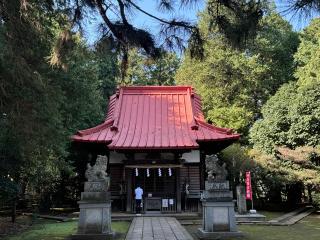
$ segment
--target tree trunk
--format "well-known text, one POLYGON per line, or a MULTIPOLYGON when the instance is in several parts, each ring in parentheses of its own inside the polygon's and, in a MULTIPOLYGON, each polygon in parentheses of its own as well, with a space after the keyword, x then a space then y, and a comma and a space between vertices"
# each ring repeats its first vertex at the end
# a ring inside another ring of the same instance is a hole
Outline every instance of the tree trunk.
POLYGON ((16 200, 17 202, 16 196, 12 201, 12 208, 11 219, 12 223, 15 223, 16 219, 16 200))
POLYGON ((312 194, 312 190, 310 185, 308 185, 307 188, 308 193, 309 203, 313 203, 312 194))
POLYGON ((302 190, 303 184, 301 183, 297 183, 293 184, 287 185, 287 203, 289 207, 295 207, 299 204, 301 204, 302 196, 302 190))
POLYGON ((270 188, 268 192, 267 193, 267 198, 269 202, 274 203, 280 204, 282 202, 281 191, 281 187, 279 186, 270 186, 270 188))

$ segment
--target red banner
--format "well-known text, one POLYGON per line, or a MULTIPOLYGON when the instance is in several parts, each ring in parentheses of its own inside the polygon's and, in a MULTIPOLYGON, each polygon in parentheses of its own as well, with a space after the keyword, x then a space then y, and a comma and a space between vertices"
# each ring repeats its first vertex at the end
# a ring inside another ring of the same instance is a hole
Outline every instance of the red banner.
POLYGON ((246 185, 246 199, 248 200, 252 200, 252 194, 251 179, 251 175, 250 171, 247 171, 246 173, 246 177, 245 181, 246 185))

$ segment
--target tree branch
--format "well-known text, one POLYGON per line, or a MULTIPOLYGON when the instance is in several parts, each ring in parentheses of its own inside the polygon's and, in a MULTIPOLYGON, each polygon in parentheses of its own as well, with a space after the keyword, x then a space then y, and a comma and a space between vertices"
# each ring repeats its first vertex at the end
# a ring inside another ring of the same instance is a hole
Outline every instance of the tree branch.
POLYGON ((120 12, 122 20, 124 24, 128 24, 128 22, 125 15, 125 10, 124 12, 125 7, 122 1, 123 0, 117 0, 118 2, 118 4, 120 8, 120 12))
POLYGON ((162 19, 151 14, 142 9, 137 5, 130 0, 128 0, 126 1, 138 10, 148 16, 159 21, 160 22, 165 24, 178 26, 190 29, 193 29, 194 27, 195 26, 191 26, 186 23, 181 21, 177 21, 173 20, 174 21, 170 21, 163 19, 162 19))
POLYGON ((108 27, 118 40, 120 41, 122 45, 126 45, 127 44, 123 41, 122 37, 117 30, 114 25, 109 19, 106 14, 106 9, 104 9, 103 5, 103 1, 101 0, 95 0, 95 2, 97 6, 99 12, 104 21, 107 25, 108 27))

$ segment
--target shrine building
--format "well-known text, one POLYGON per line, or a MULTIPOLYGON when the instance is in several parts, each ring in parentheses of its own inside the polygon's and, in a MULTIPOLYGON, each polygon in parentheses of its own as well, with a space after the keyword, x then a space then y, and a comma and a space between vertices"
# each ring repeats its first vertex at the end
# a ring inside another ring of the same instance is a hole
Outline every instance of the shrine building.
POLYGON ((240 135, 233 133, 231 129, 221 128, 207 123, 202 112, 201 99, 190 86, 138 86, 134 87, 121 87, 110 98, 107 114, 104 122, 92 128, 78 131, 72 138, 74 144, 78 146, 81 151, 87 151, 92 159, 85 158, 83 162, 94 161, 97 155, 108 155, 108 170, 111 180, 111 191, 114 209, 130 212, 135 212, 134 190, 138 184, 144 189, 143 204, 144 212, 152 211, 163 212, 199 211, 200 193, 204 188, 205 174, 204 160, 206 155, 217 153, 239 139, 240 135))

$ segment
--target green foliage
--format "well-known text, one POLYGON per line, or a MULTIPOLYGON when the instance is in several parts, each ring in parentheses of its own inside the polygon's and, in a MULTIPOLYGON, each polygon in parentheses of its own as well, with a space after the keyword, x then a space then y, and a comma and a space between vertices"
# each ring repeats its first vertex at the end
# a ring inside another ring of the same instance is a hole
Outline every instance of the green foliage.
POLYGON ((263 92, 259 93, 263 103, 272 95, 276 92, 279 87, 290 80, 292 80, 295 69, 294 58, 294 54, 296 53, 299 43, 298 34, 292 30, 292 26, 278 14, 271 12, 260 21, 258 33, 256 38, 253 42, 251 51, 255 54, 259 55, 259 62, 264 64, 267 68, 266 80, 260 80, 258 87, 263 92))
POLYGON ((301 42, 298 49, 297 53, 295 54, 295 58, 297 65, 297 70, 295 75, 298 80, 299 86, 311 85, 316 82, 320 83, 320 18, 315 18, 317 19, 312 20, 310 24, 307 28, 303 30, 300 36, 301 42))
POLYGON ((314 206, 315 204, 318 208, 320 205, 320 193, 318 192, 313 192, 313 195, 312 195, 314 206))
POLYGON ((254 162, 251 159, 248 154, 248 149, 246 146, 242 146, 238 143, 231 145, 222 151, 221 152, 219 156, 223 162, 225 162, 227 165, 229 175, 229 179, 234 186, 238 185, 240 182, 240 184, 244 184, 245 176, 245 171, 249 171, 254 172, 255 166, 254 162))
POLYGON ((250 138, 255 147, 262 149, 270 153, 274 150, 274 146, 281 145, 285 144, 288 138, 288 133, 291 123, 289 117, 289 109, 292 105, 296 92, 296 88, 295 83, 289 83, 281 87, 275 95, 270 98, 266 104, 262 107, 262 113, 263 119, 257 120, 253 126, 250 130, 250 138))
POLYGON ((318 160, 312 160, 312 156, 316 159, 317 157, 314 151, 307 155, 299 157, 299 146, 316 146, 320 144, 320 130, 319 126, 320 118, 320 108, 319 104, 320 97, 319 84, 302 88, 298 88, 294 82, 283 86, 279 90, 262 108, 263 119, 257 121, 250 130, 250 138, 255 148, 252 152, 252 156, 259 165, 267 172, 273 176, 277 176, 282 179, 281 182, 290 184, 301 182, 308 185, 314 186, 316 190, 320 183, 320 169, 318 160), (290 155, 279 152, 279 146, 286 146, 297 151, 290 155))
POLYGON ((245 129, 252 118, 252 113, 247 110, 246 108, 232 105, 233 106, 227 107, 222 107, 214 109, 209 110, 207 115, 209 120, 215 120, 215 124, 229 128, 237 129, 238 130, 245 129))
MULTIPOLYGON (((314 187, 319 186, 320 182, 320 166, 315 163, 309 159, 307 155, 303 154, 302 160, 297 157, 304 148, 298 148, 295 150, 290 150, 294 153, 288 156, 283 150, 280 150, 277 155, 268 155, 261 152, 255 149, 251 150, 249 154, 261 168, 263 168, 265 172, 277 178, 279 182, 289 184, 302 182, 307 185, 314 186, 314 187)), ((316 151, 315 149, 311 151, 316 151)))
POLYGON ((301 43, 295 56, 295 59, 298 65, 295 74, 298 81, 285 84, 266 102, 262 108, 262 118, 255 122, 250 131, 250 140, 254 148, 251 152, 252 157, 269 175, 279 178, 282 183, 290 184, 303 183, 311 190, 319 192, 320 177, 319 156, 318 152, 315 147, 320 145, 320 85, 318 79, 318 52, 319 43, 318 38, 320 30, 319 25, 319 21, 314 20, 302 33, 300 36, 301 43))
POLYGON ((118 53, 114 52, 112 47, 108 41, 101 41, 96 44, 94 55, 95 62, 98 66, 99 89, 102 91, 104 101, 103 108, 103 113, 106 109, 107 105, 107 101, 112 94, 114 94, 118 77, 120 74, 118 63, 118 53))
POLYGON ((298 88, 294 82, 283 86, 279 90, 262 108, 263 119, 257 121, 250 130, 250 139, 253 144, 255 149, 250 152, 251 156, 259 166, 263 169, 267 176, 271 177, 275 185, 303 183, 309 186, 313 190, 319 192, 320 177, 319 156, 313 149, 310 153, 301 155, 302 149, 298 146, 315 146, 320 144, 320 132, 319 123, 320 117, 319 113, 320 85, 315 83, 313 87, 298 88), (292 154, 281 152, 279 146, 284 146, 295 149, 292 154))
POLYGON ((252 154, 252 150, 247 146, 242 146, 239 144, 233 144, 225 149, 220 153, 220 157, 222 161, 227 163, 227 166, 229 174, 229 178, 233 190, 238 185, 245 185, 245 171, 251 171, 253 193, 254 193, 253 197, 256 199, 258 198, 262 203, 262 199, 267 199, 271 202, 275 200, 273 196, 275 190, 274 185, 278 186, 282 184, 276 176, 270 174, 265 167, 261 165, 255 160, 253 160, 252 154))
POLYGON ((234 51, 224 44, 222 39, 213 39, 206 47, 206 55, 204 61, 197 61, 186 56, 181 67, 179 69, 176 76, 176 80, 178 84, 185 84, 192 85, 202 97, 204 109, 208 119, 217 124, 221 124, 222 127, 231 127, 235 128, 234 121, 236 113, 230 119, 228 115, 222 115, 221 113, 231 112, 233 110, 244 113, 244 118, 240 118, 241 123, 237 123, 237 130, 244 131, 243 127, 249 126, 248 117, 254 113, 248 109, 252 102, 249 96, 247 88, 254 84, 249 84, 251 80, 247 73, 250 72, 251 64, 256 65, 256 60, 248 62, 244 54, 234 51))
MULTIPOLYGON (((128 51, 131 47, 136 47, 143 50, 150 56, 154 57, 159 56, 160 51, 154 36, 150 31, 135 25, 131 15, 135 13, 143 14, 156 21, 161 24, 159 34, 163 40, 161 47, 165 46, 171 50, 177 48, 183 49, 187 35, 189 38, 189 46, 190 54, 195 57, 203 57, 203 45, 206 40, 202 38, 197 26, 187 20, 177 18, 176 15, 181 10, 193 8, 195 2, 199 2, 199 0, 187 0, 175 1, 163 0, 157 1, 156 6, 160 12, 166 12, 171 15, 174 12, 173 16, 165 18, 160 17, 150 11, 146 10, 134 1, 126 0, 83 0, 79 1, 43 0, 21 0, 21 10, 25 10, 33 6, 40 8, 44 11, 54 12, 57 10, 63 12, 71 20, 69 25, 64 30, 59 41, 56 42, 56 47, 51 56, 52 63, 64 65, 63 61, 68 45, 73 43, 72 37, 70 33, 72 28, 76 27, 83 31, 88 27, 88 22, 97 21, 101 27, 102 32, 101 38, 108 38, 114 42, 117 50, 127 57, 128 51)), ((265 0, 208 0, 207 3, 209 22, 209 31, 212 28, 219 30, 219 34, 223 34, 226 40, 234 46, 238 48, 244 48, 250 40, 254 39, 259 29, 259 22, 263 16, 267 13, 271 1, 265 0)), ((320 0, 287 0, 287 11, 301 12, 312 15, 313 11, 319 11, 320 7, 320 0)), ((5 0, 0 0, 0 18, 6 19, 6 7, 5 0)), ((126 57, 123 60, 125 70, 126 57)))
POLYGON ((25 13, 20 13, 20 1, 11 1, 1 6, 6 10, 7 18, 1 24, 0 28, 2 49, 0 61, 1 71, 0 79, 1 89, 1 114, 6 117, 4 124, 5 131, 0 132, 1 145, 3 146, 1 153, 1 172, 6 176, 8 173, 17 183, 32 171, 30 167, 36 165, 37 160, 50 155, 52 156, 52 151, 48 150, 50 145, 55 146, 57 151, 61 151, 60 144, 56 145, 52 138, 45 139, 49 132, 53 134, 57 133, 55 126, 59 128, 60 124, 58 120, 59 115, 55 109, 61 100, 54 93, 54 88, 48 84, 48 77, 45 73, 51 68, 45 64, 44 59, 50 48, 50 44, 49 39, 51 39, 56 29, 53 25, 49 24, 50 20, 40 13, 42 9, 35 9, 31 4, 28 21, 25 13), (34 27, 41 22, 45 25, 48 24, 46 28, 38 28, 34 27), (23 165, 25 169, 21 168, 23 165))
POLYGON ((293 148, 306 145, 313 146, 320 145, 320 108, 319 104, 320 98, 320 84, 314 84, 310 86, 302 88, 298 88, 295 83, 283 85, 279 90, 262 108, 263 119, 257 121, 250 130, 251 141, 255 147, 265 152, 270 153, 274 152, 276 147, 283 145, 293 148))
POLYGON ((102 121, 108 97, 115 87, 116 73, 109 70, 117 65, 115 53, 104 51, 101 55, 86 46, 79 34, 72 33, 72 51, 64 52, 62 68, 51 66, 48 62, 61 35, 69 24, 63 12, 50 10, 35 1, 29 1, 26 9, 20 5, 21 1, 15 0, 6 2, 1 5, 6 11, 2 12, 6 14, 0 24, 0 45, 2 50, 0 54, 0 151, 0 174, 5 176, 9 174, 15 183, 19 184, 24 191, 29 191, 41 197, 55 192, 60 184, 62 172, 65 178, 72 177, 71 159, 67 159, 70 147, 70 137, 76 130, 90 127, 102 121))
POLYGON ((266 0, 261 1, 249 0, 251 1, 243 0, 231 0, 211 1, 209 0, 207 6, 209 14, 210 20, 210 28, 216 26, 219 30, 225 37, 228 42, 233 46, 240 49, 245 47, 248 40, 254 39, 257 33, 259 22, 263 16, 267 2, 266 0))
POLYGON ((10 179, 10 177, 5 176, 1 176, 0 179, 0 199, 1 203, 5 203, 10 200, 16 197, 19 193, 19 186, 14 182, 10 179))
POLYGON ((289 23, 282 19, 280 15, 272 12, 267 15, 259 22, 260 28, 257 34, 255 41, 248 45, 247 49, 243 51, 236 50, 230 47, 225 38, 218 33, 211 33, 207 30, 208 16, 206 12, 201 15, 199 25, 202 32, 208 41, 205 45, 205 55, 202 61, 192 59, 187 53, 181 66, 178 70, 176 76, 176 80, 178 84, 189 84, 195 87, 196 91, 201 95, 207 119, 223 127, 231 127, 242 133, 246 134, 248 129, 255 119, 259 117, 261 105, 284 83, 289 81, 292 77, 293 73, 293 54, 297 48, 298 40, 297 34, 293 32, 289 23), (280 68, 277 66, 285 66, 280 68))
POLYGON ((222 151, 220 156, 223 161, 227 163, 228 166, 231 173, 237 173, 241 172, 244 177, 245 170, 246 171, 251 170, 254 166, 254 165, 248 154, 248 149, 246 146, 242 146, 238 143, 236 143, 231 145, 222 151))
POLYGON ((125 78, 121 82, 122 84, 129 85, 175 85, 174 77, 180 63, 179 59, 176 54, 167 52, 162 52, 159 58, 155 59, 151 59, 147 56, 140 52, 136 49, 132 49, 129 53, 128 66, 125 78))

